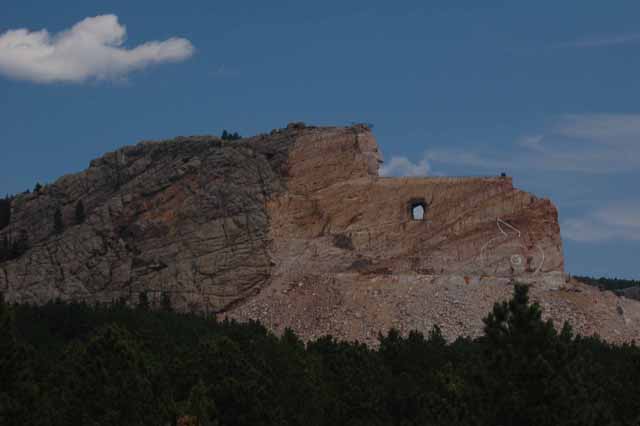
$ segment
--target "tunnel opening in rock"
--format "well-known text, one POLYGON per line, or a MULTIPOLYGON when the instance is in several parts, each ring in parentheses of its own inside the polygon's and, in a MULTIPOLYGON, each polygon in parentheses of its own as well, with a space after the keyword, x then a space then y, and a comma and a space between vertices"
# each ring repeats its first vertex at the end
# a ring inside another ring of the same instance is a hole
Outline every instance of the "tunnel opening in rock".
POLYGON ((425 220, 425 218, 427 211, 427 203, 423 200, 411 200, 409 204, 409 210, 411 219, 417 221, 421 221, 425 220))

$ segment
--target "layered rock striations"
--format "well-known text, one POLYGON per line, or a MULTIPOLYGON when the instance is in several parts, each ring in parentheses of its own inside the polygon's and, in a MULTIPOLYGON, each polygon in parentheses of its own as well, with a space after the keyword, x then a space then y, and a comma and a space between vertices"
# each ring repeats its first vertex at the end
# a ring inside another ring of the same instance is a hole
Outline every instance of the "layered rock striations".
POLYGON ((215 137, 185 137, 162 142, 143 142, 108 154, 92 162, 86 171, 62 177, 36 193, 20 195, 12 201, 11 223, 0 231, 0 239, 24 241, 26 249, 18 257, 0 262, 0 289, 10 301, 42 303, 55 298, 95 301, 125 300, 134 304, 144 292, 154 304, 168 296, 176 308, 242 319, 259 319, 275 330, 291 327, 308 339, 324 334, 374 341, 377 333, 393 326, 403 330, 415 328, 425 331, 438 323, 449 336, 478 334, 482 327, 481 319, 495 301, 509 296, 511 279, 532 283, 534 296, 550 306, 547 311, 553 318, 570 320, 581 330, 605 334, 616 328, 621 339, 634 337, 635 305, 617 309, 611 318, 593 314, 589 304, 567 305, 578 294, 601 300, 602 306, 621 302, 581 289, 569 293, 563 270, 562 246, 556 209, 551 202, 514 188, 511 177, 457 178, 450 177, 388 178, 377 175, 381 157, 370 128, 360 125, 344 128, 318 128, 294 124, 285 129, 237 141, 223 141, 215 137), (86 217, 78 218, 75 209, 81 201, 86 217), (56 227, 56 211, 60 212, 62 221, 56 227))
POLYGON ((157 143, 143 143, 116 151, 92 162, 86 171, 64 177, 38 192, 17 197, 13 202, 12 223, 1 234, 17 235, 26 232, 30 249, 17 259, 0 264, 0 287, 10 300, 41 303, 54 298, 105 301, 122 298, 135 301, 141 292, 148 292, 152 299, 158 299, 163 292, 171 295, 178 306, 186 308, 220 310, 252 293, 269 279, 271 261, 268 252, 269 221, 265 207, 266 199, 283 190, 287 146, 292 143, 288 134, 265 141, 254 140, 243 143, 224 142, 216 138, 183 138, 157 143), (86 212, 85 222, 75 223, 74 206, 81 199, 86 212), (57 208, 62 212, 64 232, 55 233, 53 217, 57 208))

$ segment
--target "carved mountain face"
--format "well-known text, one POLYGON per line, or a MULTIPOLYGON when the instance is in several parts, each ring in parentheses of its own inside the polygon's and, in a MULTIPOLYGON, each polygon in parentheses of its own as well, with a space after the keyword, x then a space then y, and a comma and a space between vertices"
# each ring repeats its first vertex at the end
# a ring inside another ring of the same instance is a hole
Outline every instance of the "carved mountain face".
MULTIPOLYGON (((276 329, 290 326, 307 338, 328 332, 346 337, 375 338, 373 328, 364 329, 360 321, 385 329, 397 323, 422 328, 435 324, 436 317, 448 321, 457 318, 455 312, 469 312, 469 297, 474 296, 481 316, 503 292, 493 291, 516 277, 550 291, 564 284, 562 248, 556 210, 552 203, 515 189, 509 177, 463 178, 379 178, 380 152, 370 129, 362 125, 346 128, 314 128, 298 123, 282 130, 237 141, 223 141, 215 137, 179 138, 163 142, 145 142, 115 151, 91 162, 87 171, 65 176, 36 193, 19 195, 11 203, 10 224, 0 231, 0 241, 25 236, 23 253, 0 262, 0 288, 8 300, 41 303, 54 298, 106 301, 123 298, 134 304, 144 292, 152 306, 169 297, 176 308, 262 320, 276 329), (83 202, 83 221, 77 220, 77 203, 83 202), (441 310, 441 299, 455 307, 441 310)), ((476 317, 446 333, 453 335, 480 329, 476 317)))

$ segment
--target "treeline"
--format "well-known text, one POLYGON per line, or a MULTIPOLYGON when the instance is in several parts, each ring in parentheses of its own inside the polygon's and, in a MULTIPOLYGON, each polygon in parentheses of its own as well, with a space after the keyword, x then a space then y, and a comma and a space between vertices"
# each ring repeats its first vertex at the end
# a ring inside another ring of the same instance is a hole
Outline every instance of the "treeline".
POLYGON ((381 337, 376 350, 356 342, 343 342, 328 336, 305 344, 291 330, 278 337, 254 321, 244 324, 173 312, 168 304, 152 312, 143 298, 137 309, 121 304, 91 306, 79 303, 52 302, 40 307, 0 303, 0 425, 168 425, 180 424, 218 425, 556 425, 637 425, 640 420, 640 350, 634 345, 614 346, 599 339, 575 336, 567 325, 559 333, 550 322, 542 321, 540 306, 528 302, 527 287, 517 285, 511 301, 497 304, 484 320, 484 335, 476 339, 461 338, 449 344, 436 327, 426 336, 414 331, 404 338, 393 330, 381 337))
POLYGON ((221 137, 222 140, 231 141, 239 140, 242 139, 238 132, 228 132, 227 130, 223 130, 221 137))
MULTIPOLYGON (((0 263, 20 257, 23 254, 30 248, 28 232, 24 229, 9 229, 0 236, 0 263)), ((59 234, 63 233, 67 226, 80 225, 86 220, 86 214, 83 201, 81 199, 76 202, 74 212, 73 223, 65 223, 63 216, 62 211, 59 207, 54 210, 51 217, 53 234, 59 234)), ((0 199, 0 231, 7 227, 11 224, 11 218, 13 197, 8 196, 4 199, 0 199)))
POLYGON ((28 236, 25 230, 20 230, 17 234, 9 233, 5 233, 0 239, 0 263, 9 260, 17 258, 26 252, 29 248, 28 236))
POLYGON ((612 291, 626 289, 632 287, 636 287, 640 286, 640 281, 636 280, 614 278, 610 278, 602 277, 598 278, 583 276, 572 276, 577 280, 589 285, 595 286, 603 290, 608 290, 612 291))

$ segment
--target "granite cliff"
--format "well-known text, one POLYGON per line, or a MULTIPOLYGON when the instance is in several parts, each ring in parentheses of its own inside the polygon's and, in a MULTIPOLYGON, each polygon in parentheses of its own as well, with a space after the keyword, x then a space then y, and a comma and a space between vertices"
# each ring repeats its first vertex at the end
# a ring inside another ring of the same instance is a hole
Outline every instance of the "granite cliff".
POLYGON ((581 333, 598 333, 615 341, 638 338, 639 303, 573 283, 565 277, 557 211, 552 202, 514 188, 511 177, 466 177, 388 178, 377 175, 382 158, 370 129, 363 125, 341 128, 315 128, 298 123, 281 130, 236 141, 224 141, 216 137, 183 137, 161 142, 144 142, 117 150, 91 162, 88 170, 63 177, 35 193, 18 195, 11 203, 11 222, 0 231, 0 240, 21 241, 24 247, 19 256, 0 262, 0 289, 10 301, 42 303, 55 298, 100 301, 123 299, 136 304, 142 292, 154 303, 167 296, 178 309, 207 312, 242 320, 259 319, 277 332, 289 326, 308 339, 325 333, 373 342, 378 331, 394 326, 404 331, 415 328, 425 331, 438 324, 448 336, 479 334, 483 317, 495 301, 508 297, 512 279, 532 284, 532 296, 540 301, 553 319, 570 321, 581 333), (80 200, 85 210, 81 221, 74 212, 80 200))

